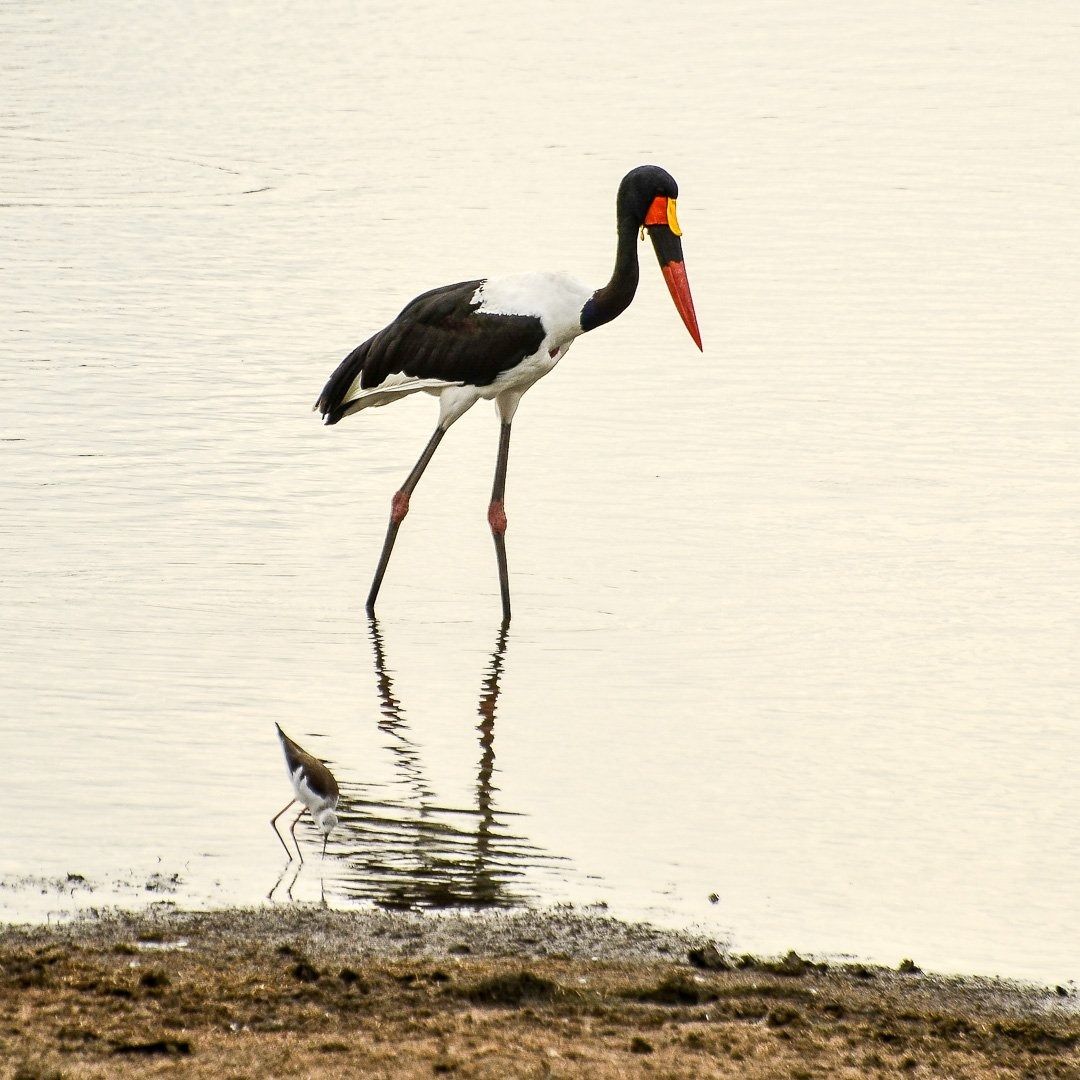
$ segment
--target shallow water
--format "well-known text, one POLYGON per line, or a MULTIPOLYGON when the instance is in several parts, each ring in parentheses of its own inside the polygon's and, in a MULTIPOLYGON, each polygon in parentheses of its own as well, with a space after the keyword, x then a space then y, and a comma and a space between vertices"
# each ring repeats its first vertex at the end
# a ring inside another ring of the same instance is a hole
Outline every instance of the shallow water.
POLYGON ((640 5, 479 8, 468 21, 446 5, 234 5, 192 12, 109 2, 72 10, 18 3, 0 12, 0 310, 0 568, 0 684, 7 779, 0 801, 0 917, 35 918, 81 906, 164 900, 190 905, 322 899, 332 904, 605 903, 618 914, 701 926, 740 949, 837 953, 1062 982, 1080 973, 1077 479, 1076 20, 1069 5, 792 4, 640 5), (448 435, 412 503, 372 627, 362 609, 393 492, 431 433, 435 405, 422 396, 322 429, 309 406, 337 360, 423 288, 489 273, 557 267, 602 284, 611 268, 614 187, 639 161, 660 161, 678 177, 687 266, 707 351, 697 355, 645 250, 639 298, 619 321, 587 337, 526 397, 515 424, 507 502, 515 620, 504 637, 485 512, 499 431, 483 405, 448 435), (304 825, 308 864, 295 876, 266 823, 289 795, 273 723, 333 765, 348 804, 325 865, 304 825))

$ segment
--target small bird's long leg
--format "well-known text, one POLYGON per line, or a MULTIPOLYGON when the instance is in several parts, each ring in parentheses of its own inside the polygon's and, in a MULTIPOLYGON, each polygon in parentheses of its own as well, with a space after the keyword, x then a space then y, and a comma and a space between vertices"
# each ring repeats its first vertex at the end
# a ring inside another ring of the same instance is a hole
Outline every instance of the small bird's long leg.
POLYGON ((373 616, 376 601, 400 525, 408 512, 410 496, 449 426, 440 422, 416 464, 403 485, 393 496, 390 519, 381 556, 366 603, 367 615, 373 616))
POLYGON ((307 807, 302 806, 291 827, 290 832, 297 850, 297 855, 301 864, 304 862, 301 850, 295 834, 296 827, 304 812, 307 807))
POLYGON ((293 860, 293 854, 289 850, 285 841, 277 827, 277 821, 289 808, 295 804, 295 799, 289 802, 286 806, 273 817, 270 822, 276 834, 286 851, 290 862, 293 860))
POLYGON ((491 500, 488 511, 488 520, 491 528, 496 550, 503 612, 503 625, 508 624, 511 618, 507 559, 504 536, 507 525, 504 503, 506 476, 511 428, 511 423, 505 419, 501 425, 498 455, 491 500))

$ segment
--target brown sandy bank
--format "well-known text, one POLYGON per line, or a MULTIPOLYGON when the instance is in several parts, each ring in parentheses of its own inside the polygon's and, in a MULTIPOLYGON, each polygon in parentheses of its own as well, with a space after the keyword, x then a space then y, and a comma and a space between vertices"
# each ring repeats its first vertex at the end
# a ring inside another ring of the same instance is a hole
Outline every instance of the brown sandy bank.
POLYGON ((1034 989, 994 980, 946 979, 859 965, 813 965, 792 954, 780 961, 694 953, 702 943, 684 935, 569 912, 431 916, 378 912, 345 913, 294 907, 265 910, 108 916, 56 927, 0 927, 0 1075, 11 1078, 152 1076, 231 1077, 673 1077, 1080 1077, 1080 1021, 1074 992, 1034 989))

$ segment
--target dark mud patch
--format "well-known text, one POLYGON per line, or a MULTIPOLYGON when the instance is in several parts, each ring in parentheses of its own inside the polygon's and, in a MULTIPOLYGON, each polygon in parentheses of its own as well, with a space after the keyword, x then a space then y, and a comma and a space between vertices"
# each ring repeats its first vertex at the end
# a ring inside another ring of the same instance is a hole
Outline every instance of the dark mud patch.
POLYGON ((697 983, 681 974, 673 974, 652 986, 631 989, 625 992, 625 998, 633 1001, 665 1005, 700 1005, 717 999, 717 993, 706 985, 697 983))
POLYGON ((463 991, 463 996, 474 1003, 489 1005, 518 1006, 527 1003, 550 1002, 566 995, 566 991, 552 980, 538 976, 529 971, 517 971, 490 977, 463 991))
POLYGON ((148 1041, 119 1043, 114 1046, 112 1052, 116 1055, 141 1056, 146 1057, 161 1056, 186 1056, 192 1053, 191 1044, 186 1040, 166 1039, 148 1041))

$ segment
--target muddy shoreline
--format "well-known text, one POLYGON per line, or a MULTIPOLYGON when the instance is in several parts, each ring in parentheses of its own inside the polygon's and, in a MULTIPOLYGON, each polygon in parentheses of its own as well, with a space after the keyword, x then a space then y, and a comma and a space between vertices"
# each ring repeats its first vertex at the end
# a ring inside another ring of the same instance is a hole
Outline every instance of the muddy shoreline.
POLYGON ((196 913, 168 911, 83 918, 57 926, 0 927, 0 1075, 22 1079, 174 1074, 187 1076, 580 1077, 1072 1077, 1080 1076, 1080 1012, 1074 987, 1038 988, 996 979, 928 977, 909 962, 900 969, 816 963, 793 954, 775 959, 727 955, 699 937, 572 911, 429 915, 293 907, 196 913))

